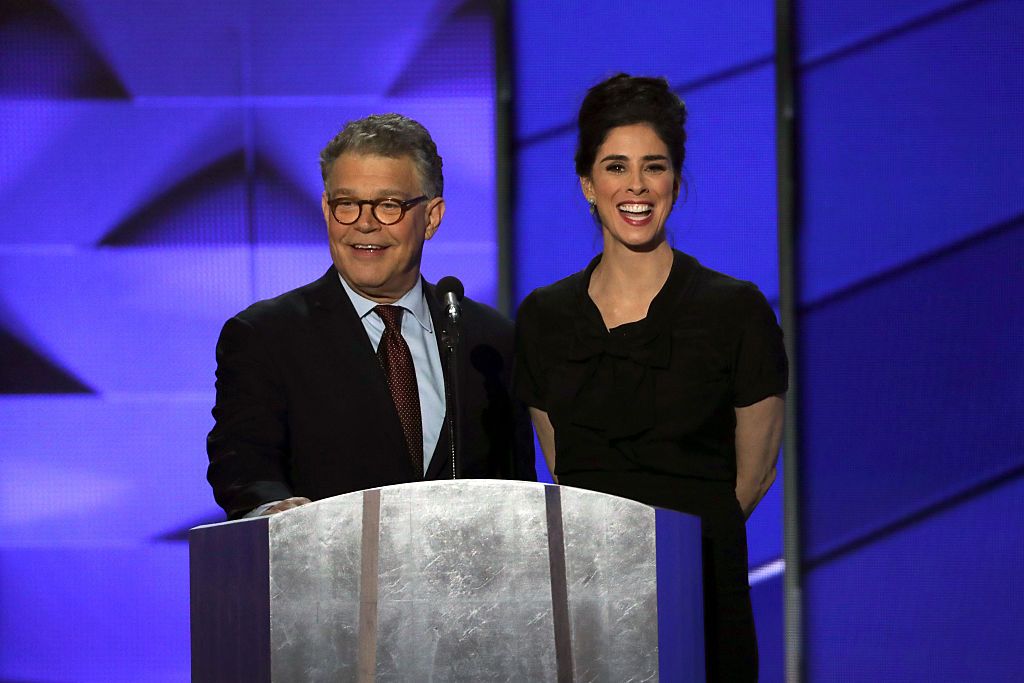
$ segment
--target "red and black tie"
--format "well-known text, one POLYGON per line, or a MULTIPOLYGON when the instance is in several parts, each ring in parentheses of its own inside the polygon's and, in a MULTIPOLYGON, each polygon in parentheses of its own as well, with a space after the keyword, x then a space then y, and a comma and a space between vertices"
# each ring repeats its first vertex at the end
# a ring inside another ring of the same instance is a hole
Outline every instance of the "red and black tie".
POLYGON ((373 309, 384 323, 385 328, 377 352, 378 358, 385 373, 394 404, 398 414, 415 474, 418 479, 423 477, 423 436, 419 397, 415 369, 409 348, 401 333, 401 321, 404 310, 399 306, 379 305, 373 309))

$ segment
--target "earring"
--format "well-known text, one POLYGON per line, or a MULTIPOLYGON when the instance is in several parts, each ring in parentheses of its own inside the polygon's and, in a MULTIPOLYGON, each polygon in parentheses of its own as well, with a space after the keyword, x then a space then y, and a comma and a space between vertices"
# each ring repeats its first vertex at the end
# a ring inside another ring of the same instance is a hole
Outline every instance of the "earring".
POLYGON ((588 203, 592 206, 596 205, 596 198, 592 197, 588 197, 587 199, 588 203))

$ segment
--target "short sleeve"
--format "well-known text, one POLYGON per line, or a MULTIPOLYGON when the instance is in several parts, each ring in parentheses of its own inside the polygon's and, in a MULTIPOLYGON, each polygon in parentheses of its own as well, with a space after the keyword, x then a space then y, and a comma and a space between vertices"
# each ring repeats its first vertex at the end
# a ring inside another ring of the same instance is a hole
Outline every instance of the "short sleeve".
POLYGON ((513 389, 517 398, 530 407, 547 410, 547 390, 546 375, 542 366, 544 360, 542 332, 543 326, 536 294, 531 294, 520 305, 516 319, 516 335, 513 389))
POLYGON ((745 407, 771 396, 784 393, 788 388, 788 362, 781 329, 778 324, 774 312, 763 294, 753 284, 742 289, 737 313, 740 333, 735 358, 733 403, 734 407, 745 407))

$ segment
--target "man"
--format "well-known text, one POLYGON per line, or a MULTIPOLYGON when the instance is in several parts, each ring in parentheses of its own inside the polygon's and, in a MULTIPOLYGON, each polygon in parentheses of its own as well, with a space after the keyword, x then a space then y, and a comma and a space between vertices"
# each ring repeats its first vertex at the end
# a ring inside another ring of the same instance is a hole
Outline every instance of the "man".
MULTIPOLYGON (((250 307, 225 323, 217 347, 215 425, 208 438, 209 478, 217 501, 231 518, 279 512, 318 499, 381 485, 454 477, 440 342, 443 316, 433 288, 420 277, 422 246, 436 233, 444 214, 442 161, 428 132, 419 123, 395 113, 351 121, 323 150, 320 161, 325 190, 321 201, 333 264, 321 279, 250 307)), ((460 469, 463 477, 535 479, 532 433, 524 408, 510 397, 513 324, 491 308, 464 298, 462 304, 462 337, 457 376, 460 404, 460 469)))

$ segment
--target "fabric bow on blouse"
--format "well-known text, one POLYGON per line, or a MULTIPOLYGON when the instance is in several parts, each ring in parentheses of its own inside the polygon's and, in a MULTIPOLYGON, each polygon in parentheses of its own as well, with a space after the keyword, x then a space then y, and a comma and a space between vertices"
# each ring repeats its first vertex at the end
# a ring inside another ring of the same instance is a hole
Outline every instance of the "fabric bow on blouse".
POLYGON ((599 329, 580 318, 577 322, 573 344, 567 358, 575 368, 576 388, 569 416, 573 423, 604 432, 608 439, 620 439, 640 434, 655 425, 655 369, 669 368, 671 356, 671 335, 659 331, 649 318, 606 331, 602 322, 599 329))

